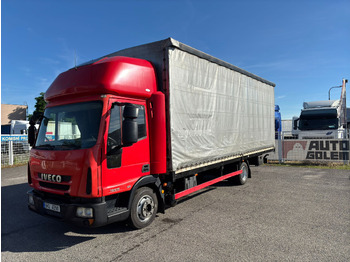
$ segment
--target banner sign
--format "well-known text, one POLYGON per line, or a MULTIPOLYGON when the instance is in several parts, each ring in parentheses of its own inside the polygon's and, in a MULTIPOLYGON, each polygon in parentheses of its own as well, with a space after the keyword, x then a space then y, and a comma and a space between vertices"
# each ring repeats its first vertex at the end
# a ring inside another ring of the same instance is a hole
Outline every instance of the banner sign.
POLYGON ((16 141, 28 141, 28 136, 26 135, 1 135, 1 142, 16 141))
POLYGON ((287 140, 283 140, 283 160, 296 160, 303 161, 301 160, 316 161, 349 161, 350 145, 349 140, 287 140))

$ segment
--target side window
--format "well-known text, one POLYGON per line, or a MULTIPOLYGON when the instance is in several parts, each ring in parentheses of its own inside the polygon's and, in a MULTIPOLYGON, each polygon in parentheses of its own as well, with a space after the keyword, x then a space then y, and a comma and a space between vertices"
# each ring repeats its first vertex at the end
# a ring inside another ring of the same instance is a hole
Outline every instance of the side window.
MULTIPOLYGON (((122 132, 121 127, 122 129, 122 125, 124 106, 119 106, 116 102, 111 109, 109 128, 108 132, 107 145, 107 167, 111 169, 112 168, 117 168, 121 166, 122 154, 122 138, 121 136, 122 132)), ((140 105, 134 105, 139 108, 138 112, 138 116, 136 119, 138 126, 138 140, 141 140, 147 137, 146 125, 145 114, 145 107, 140 105)))
POLYGON ((146 137, 147 136, 146 127, 145 114, 145 110, 144 106, 141 106, 137 105, 137 106, 139 109, 138 116, 136 120, 138 124, 138 139, 140 140, 146 137))
POLYGON ((122 149, 121 148, 121 120, 122 108, 119 106, 115 104, 111 111, 109 127, 108 133, 107 144, 107 167, 110 168, 116 168, 121 166, 122 149))

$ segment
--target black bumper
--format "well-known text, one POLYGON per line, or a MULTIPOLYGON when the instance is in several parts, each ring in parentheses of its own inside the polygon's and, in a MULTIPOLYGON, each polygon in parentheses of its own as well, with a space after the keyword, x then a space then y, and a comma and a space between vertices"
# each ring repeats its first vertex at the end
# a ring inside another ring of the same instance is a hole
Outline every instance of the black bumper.
POLYGON ((28 205, 29 209, 41 215, 57 219, 66 222, 75 224, 79 226, 90 227, 98 227, 112 223, 125 220, 129 217, 129 211, 126 209, 120 210, 119 212, 111 214, 107 212, 107 204, 102 198, 96 203, 92 201, 92 203, 67 203, 63 201, 58 199, 48 198, 42 196, 35 191, 32 190, 27 193, 28 195, 28 205), (93 218, 87 218, 77 217, 76 212, 78 207, 93 208, 93 218), (44 203, 48 203, 52 205, 59 206, 59 212, 50 210, 44 207, 44 203), (29 202, 30 195, 34 202, 34 204, 29 202))

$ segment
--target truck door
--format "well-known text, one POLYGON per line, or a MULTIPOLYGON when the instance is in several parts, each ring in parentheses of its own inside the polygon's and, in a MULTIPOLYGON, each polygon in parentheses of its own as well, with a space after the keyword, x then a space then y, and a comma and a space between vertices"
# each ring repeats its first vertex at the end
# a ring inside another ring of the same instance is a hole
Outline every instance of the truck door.
POLYGON ((137 122, 138 130, 138 138, 137 142, 131 145, 122 145, 123 125, 123 114, 125 103, 119 101, 111 100, 109 104, 109 114, 107 117, 107 127, 105 155, 106 156, 102 166, 102 182, 103 194, 104 196, 131 190, 136 181, 143 176, 150 174, 150 159, 149 140, 147 124, 147 108, 145 102, 127 102, 138 108, 137 118, 134 120, 137 122))

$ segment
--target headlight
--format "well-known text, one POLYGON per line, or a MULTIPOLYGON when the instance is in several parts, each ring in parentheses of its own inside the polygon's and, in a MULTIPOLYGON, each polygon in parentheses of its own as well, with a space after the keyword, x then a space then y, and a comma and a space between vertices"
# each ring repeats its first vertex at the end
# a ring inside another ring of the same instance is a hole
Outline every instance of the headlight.
POLYGON ((78 217, 87 218, 93 218, 93 210, 92 208, 78 207, 76 213, 76 214, 78 217))

